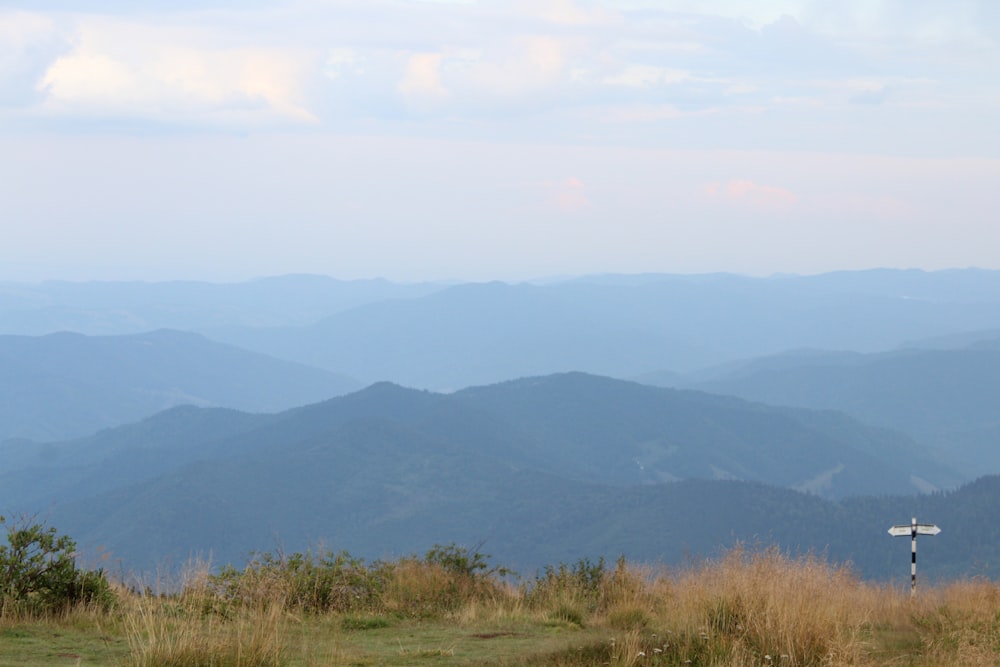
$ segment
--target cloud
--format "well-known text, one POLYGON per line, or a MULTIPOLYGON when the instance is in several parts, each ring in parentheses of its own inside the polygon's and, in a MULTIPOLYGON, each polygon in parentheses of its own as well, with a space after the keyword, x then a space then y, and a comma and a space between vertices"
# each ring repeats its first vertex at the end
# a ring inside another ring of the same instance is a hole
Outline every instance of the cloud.
POLYGON ((479 48, 451 46, 440 52, 417 52, 407 56, 397 91, 410 108, 420 111, 447 108, 449 112, 500 115, 512 106, 522 107, 550 103, 550 94, 555 94, 561 86, 569 85, 572 75, 569 68, 573 52, 581 47, 573 38, 542 35, 516 35, 479 48))
POLYGON ((326 76, 331 80, 335 80, 350 76, 363 76, 365 72, 362 60, 354 48, 332 48, 328 51, 323 71, 326 76))
POLYGON ((35 13, 0 10, 0 106, 25 106, 37 101, 39 97, 35 85, 53 59, 68 48, 54 21, 48 17, 35 13))
POLYGON ((76 34, 74 48, 50 65, 36 86, 44 98, 42 109, 50 115, 76 115, 106 117, 133 117, 170 122, 314 123, 317 119, 305 104, 305 83, 316 56, 311 53, 286 49, 251 47, 208 47, 180 29, 112 20, 83 21, 76 34))
POLYGON ((712 198, 730 202, 763 208, 771 208, 784 207, 797 203, 798 197, 791 191, 784 188, 756 183, 748 179, 735 179, 723 184, 719 182, 713 182, 704 186, 703 190, 705 194, 712 198))
POLYGON ((845 0, 843 9, 825 9, 807 0, 769 0, 751 5, 735 0, 479 0, 475 2, 420 2, 405 0, 229 0, 129 3, 124 0, 101 0, 84 11, 68 0, 46 0, 34 5, 61 11, 0 12, 0 127, 8 120, 72 131, 75 120, 100 120, 107 129, 145 119, 187 128, 282 129, 310 124, 335 131, 439 136, 526 141, 576 140, 621 141, 634 145, 873 150, 918 150, 933 143, 937 150, 984 153, 996 146, 988 131, 998 97, 996 81, 984 72, 1000 53, 996 42, 982 42, 988 28, 970 21, 980 9, 946 10, 923 3, 898 27, 891 24, 906 8, 897 0, 889 0, 868 11, 860 0, 845 0), (658 121, 684 119, 631 129, 619 121, 609 139, 607 119, 658 121), (904 106, 922 116, 896 116, 904 106), (961 34, 973 35, 967 45, 954 40, 961 34), (882 104, 878 114, 860 105, 882 104))
POLYGON ((515 97, 532 93, 548 88, 559 80, 565 72, 570 56, 571 46, 568 39, 542 35, 516 36, 507 43, 483 52, 477 59, 463 62, 456 58, 455 78, 466 90, 480 95, 500 97, 515 97))
POLYGON ((568 177, 558 181, 549 181, 544 184, 546 191, 546 205, 549 209, 564 213, 578 213, 591 208, 591 202, 587 196, 584 182, 576 177, 568 177))
POLYGON ((410 56, 406 64, 404 75, 398 86, 398 92, 412 104, 418 106, 424 106, 438 102, 448 97, 449 92, 442 82, 441 68, 444 55, 440 53, 417 53, 410 56))

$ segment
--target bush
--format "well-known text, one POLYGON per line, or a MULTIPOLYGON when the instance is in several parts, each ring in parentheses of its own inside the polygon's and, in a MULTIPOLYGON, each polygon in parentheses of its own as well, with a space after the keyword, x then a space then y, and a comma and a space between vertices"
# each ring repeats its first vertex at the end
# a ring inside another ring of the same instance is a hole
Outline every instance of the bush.
POLYGON ((532 585, 528 588, 526 598, 531 605, 538 607, 556 607, 564 605, 575 608, 585 607, 589 613, 598 608, 606 575, 605 560, 601 558, 595 562, 585 558, 572 565, 561 563, 557 566, 546 566, 541 574, 537 575, 532 585))
POLYGON ((512 574, 511 570, 499 566, 489 567, 488 563, 489 555, 479 552, 477 547, 471 551, 465 547, 459 546, 453 542, 447 545, 436 544, 426 553, 425 560, 427 564, 440 566, 446 571, 454 575, 482 579, 496 575, 502 577, 512 574))
POLYGON ((0 525, 6 525, 6 544, 0 544, 0 612, 5 613, 12 610, 26 611, 30 613, 49 613, 61 610, 78 603, 96 603, 105 607, 110 606, 114 597, 103 571, 77 570, 75 559, 76 543, 67 536, 59 536, 55 528, 24 518, 9 525, 5 517, 0 516, 0 525))
POLYGON ((382 607, 381 601, 387 575, 386 566, 378 561, 369 565, 345 552, 336 553, 320 552, 295 553, 289 556, 264 553, 255 555, 242 571, 227 565, 220 573, 209 578, 210 587, 223 606, 222 611, 231 604, 250 606, 280 601, 284 606, 309 613, 379 611, 382 607))

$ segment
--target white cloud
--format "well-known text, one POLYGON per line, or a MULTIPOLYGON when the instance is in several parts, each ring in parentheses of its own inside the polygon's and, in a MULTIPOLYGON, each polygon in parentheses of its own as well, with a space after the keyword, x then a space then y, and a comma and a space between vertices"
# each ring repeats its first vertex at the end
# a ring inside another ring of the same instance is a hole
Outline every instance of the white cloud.
POLYGON ((403 78, 398 87, 399 92, 414 106, 423 107, 427 105, 433 105, 447 98, 449 94, 442 81, 441 70, 443 54, 439 53, 417 53, 410 56, 407 62, 403 78))
POLYGON ((591 203, 587 195, 585 183, 579 177, 568 177, 557 181, 548 181, 544 183, 546 194, 546 206, 551 210, 561 213, 578 213, 591 208, 591 203))
MULTIPOLYGON (((997 82, 981 73, 997 60, 998 44, 984 39, 994 28, 976 26, 974 19, 984 13, 982 1, 958 0, 952 12, 921 0, 907 19, 898 0, 876 4, 847 1, 840 10, 807 0, 776 0, 748 3, 732 0, 482 0, 472 3, 377 0, 271 0, 248 3, 216 2, 211 9, 196 9, 196 2, 159 3, 120 11, 106 4, 103 13, 0 12, 0 102, 7 117, 53 120, 64 130, 76 119, 146 119, 183 126, 263 129, 296 125, 379 132, 382 124, 408 122, 405 130, 424 137, 462 130, 492 140, 501 125, 507 139, 534 140, 545 136, 601 138, 610 120, 618 119, 615 140, 640 145, 680 140, 685 145, 817 145, 864 147, 850 127, 872 128, 863 137, 882 145, 901 132, 888 115, 904 108, 937 109, 934 124, 950 136, 965 135, 964 145, 985 145, 973 137, 975 122, 950 122, 943 114, 954 109, 986 119, 1000 102, 997 82), (669 135, 658 128, 684 120, 684 135, 669 135), (944 40, 951 39, 947 57, 939 46, 915 48, 944 40), (954 39, 967 34, 980 36, 965 47, 954 39), (629 118, 643 121, 641 131, 626 128, 629 118)), ((947 144, 941 132, 923 134, 928 142, 947 144)))
POLYGON ((560 80, 566 71, 574 46, 569 39, 542 35, 516 36, 505 44, 484 51, 479 59, 471 60, 454 58, 454 78, 467 91, 480 95, 503 97, 519 96, 546 89, 560 80))
POLYGON ((72 55, 60 58, 50 67, 40 84, 40 88, 44 89, 55 104, 63 103, 84 106, 104 103, 115 97, 125 97, 130 89, 134 88, 135 80, 128 66, 104 54, 77 52, 72 55))
POLYGON ((348 76, 362 76, 365 72, 361 59, 356 50, 349 48, 334 48, 329 50, 323 71, 326 76, 333 80, 339 79, 348 76))
POLYGON ((175 27, 160 27, 124 21, 84 19, 77 28, 73 49, 53 62, 37 85, 44 95, 43 110, 50 115, 120 117, 133 117, 171 122, 311 123, 317 120, 306 104, 305 85, 316 57, 312 53, 293 49, 209 46, 204 43, 217 40, 175 27))
POLYGON ((0 11, 0 66, 10 63, 20 57, 35 44, 51 37, 55 31, 54 20, 42 14, 19 11, 0 11))
POLYGON ((67 48, 54 21, 49 17, 35 13, 0 10, 0 105, 22 106, 36 100, 35 82, 59 51, 67 48))

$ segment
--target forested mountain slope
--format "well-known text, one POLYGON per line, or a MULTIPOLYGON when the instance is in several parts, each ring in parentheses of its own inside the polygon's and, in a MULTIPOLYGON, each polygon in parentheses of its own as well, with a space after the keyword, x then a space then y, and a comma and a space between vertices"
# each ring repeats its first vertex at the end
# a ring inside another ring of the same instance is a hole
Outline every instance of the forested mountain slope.
POLYGON ((968 473, 1000 472, 1000 450, 996 446, 1000 432, 1000 350, 993 341, 979 341, 962 349, 908 349, 878 354, 814 353, 788 354, 754 360, 722 370, 709 379, 667 377, 667 383, 778 405, 841 411, 869 424, 884 426, 906 434, 931 448, 968 473))
POLYGON ((446 395, 381 383, 345 396, 267 416, 192 407, 176 408, 136 424, 61 443, 4 443, 0 452, 10 464, 0 474, 0 509, 9 514, 43 512, 87 546, 103 545, 133 567, 147 567, 163 557, 181 561, 194 552, 237 561, 252 549, 303 549, 316 541, 371 557, 422 549, 436 542, 489 540, 497 553, 522 564, 627 549, 631 558, 676 557, 678 549, 703 551, 723 537, 762 535, 772 529, 784 537, 799 529, 820 531, 839 506, 778 486, 802 486, 834 498, 861 493, 908 493, 915 471, 941 486, 958 478, 945 467, 923 458, 905 437, 866 427, 838 414, 773 408, 696 392, 662 389, 572 372, 488 386, 446 395), (743 480, 739 485, 695 486, 674 480, 743 480))

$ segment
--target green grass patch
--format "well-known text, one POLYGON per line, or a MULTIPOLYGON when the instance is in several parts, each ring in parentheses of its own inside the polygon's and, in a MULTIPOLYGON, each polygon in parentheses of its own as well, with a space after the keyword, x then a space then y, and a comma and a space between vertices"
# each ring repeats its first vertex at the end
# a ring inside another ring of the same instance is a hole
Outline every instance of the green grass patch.
POLYGON ((340 625, 343 630, 370 630, 390 627, 393 623, 390 619, 383 616, 357 616, 350 615, 342 617, 340 625))
POLYGON ((116 631, 107 631, 96 625, 77 625, 47 620, 43 621, 28 621, 0 628, 0 667, 39 667, 51 665, 86 666, 113 665, 124 659, 128 652, 128 646, 124 636, 116 631))

